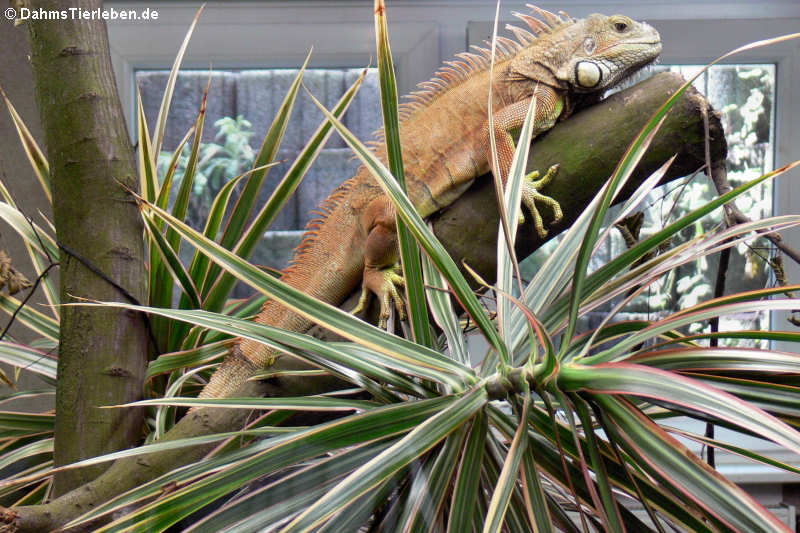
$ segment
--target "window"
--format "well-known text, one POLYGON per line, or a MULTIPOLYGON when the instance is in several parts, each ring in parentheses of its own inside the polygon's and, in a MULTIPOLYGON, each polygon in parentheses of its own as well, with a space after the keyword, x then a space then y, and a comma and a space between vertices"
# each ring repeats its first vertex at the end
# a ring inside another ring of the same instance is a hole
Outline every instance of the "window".
MULTIPOLYGON (((797 133, 800 121, 799 94, 791 98, 792 90, 800 91, 800 54, 796 44, 782 43, 731 57, 728 63, 714 67, 696 82, 698 88, 723 115, 723 122, 729 146, 729 179, 734 186, 774 168, 800 158, 800 140, 797 133)), ((642 17, 661 32, 664 49, 660 64, 652 70, 677 70, 687 77, 696 69, 728 51, 753 41, 797 31, 798 20, 758 22, 733 20, 719 21, 654 20, 645 12, 642 17)), ((661 282, 667 294, 646 293, 639 298, 640 311, 649 313, 672 306, 689 306, 695 298, 708 298, 712 293, 716 268, 708 268, 708 261, 699 261, 661 282)), ((786 174, 773 183, 737 201, 737 205, 752 217, 784 213, 797 213, 800 191, 792 182, 792 174, 786 174)), ((735 455, 717 451, 717 469, 726 476, 737 483, 796 482, 791 475, 754 463, 735 455)), ((682 191, 673 183, 650 197, 651 207, 648 214, 651 223, 661 225, 662 208, 669 210, 674 198, 681 196, 678 206, 694 203, 715 193, 709 180, 700 175, 682 191)), ((769 274, 756 254, 765 252, 743 246, 734 252, 728 283, 728 291, 738 282, 756 289, 770 283, 769 274)), ((717 428, 716 437, 795 465, 797 458, 776 450, 774 445, 717 428)), ((720 328, 740 327, 769 328, 769 317, 752 314, 721 319, 720 328)), ((470 22, 468 30, 469 44, 479 44, 491 35, 492 22, 470 22)), ((684 419, 671 421, 677 428, 702 434, 704 423, 694 420, 684 419)), ((772 324, 781 329, 788 327, 785 314, 774 313, 772 324)), ((798 267, 786 262, 790 282, 800 280, 798 267)), ((608 257, 615 257, 624 247, 620 240, 614 250, 604 250, 608 257)), ((783 237, 796 247, 800 239, 787 232, 783 237)), ((701 452, 700 444, 683 440, 690 449, 701 452)), ((626 9, 625 13, 637 17, 626 9)))
MULTIPOLYGON (((695 87, 708 98, 714 109, 722 114, 722 121, 729 149, 728 166, 730 182, 734 187, 773 169, 775 152, 775 104, 776 63, 743 63, 714 65, 694 83, 695 87)), ((717 257, 704 258, 675 270, 654 284, 634 301, 627 312, 619 315, 618 319, 652 318, 660 312, 689 307, 713 295, 717 257)), ((645 237, 663 227, 667 221, 686 213, 716 195, 713 184, 703 173, 665 185, 653 192, 641 208, 646 215, 641 235, 645 237)), ((771 255, 766 240, 741 245, 733 250, 726 291, 758 289, 772 284, 772 272, 767 263, 771 255)), ((702 49, 695 49, 693 55, 676 56, 680 61, 673 61, 667 56, 657 65, 637 75, 637 81, 660 71, 671 70, 689 78, 714 56, 697 55, 702 49)), ((743 212, 754 218, 770 217, 773 212, 773 185, 769 183, 736 200, 743 212)), ((739 327, 760 329, 769 328, 771 318, 765 313, 722 318, 721 328, 739 327)), ((597 254, 595 263, 603 264, 623 251, 624 243, 617 233, 597 254)), ((470 22, 468 33, 470 43, 479 45, 491 36, 492 22, 470 22)), ((683 242, 707 231, 720 222, 721 209, 681 236, 683 242)), ((692 33, 682 29, 683 22, 656 23, 650 20, 663 33, 663 26, 667 26, 667 35, 661 35, 668 55, 671 41, 679 37, 670 33, 692 33)), ((535 256, 528 260, 528 271, 535 272, 539 263, 535 256)), ((593 313, 600 323, 610 308, 593 313)), ((554 244, 550 244, 538 254, 545 258, 554 244)), ((695 324, 695 329, 700 330, 703 325, 695 324)))
MULTIPOLYGON (((714 109, 721 114, 723 127, 728 143, 728 178, 734 188, 773 169, 774 143, 774 98, 775 64, 727 64, 713 66, 695 81, 694 86, 708 98, 714 109)), ((690 307, 713 296, 716 279, 718 256, 702 258, 676 269, 657 281, 645 292, 633 301, 629 312, 619 316, 619 320, 646 318, 652 319, 668 310, 673 311, 690 307)), ((701 172, 667 184, 653 191, 640 207, 646 216, 640 238, 644 238, 661 229, 668 223, 715 197, 717 193, 711 180, 701 172)), ((740 244, 733 249, 726 282, 725 293, 753 290, 769 286, 774 282, 770 265, 770 245, 765 239, 740 244)), ((755 219, 772 216, 773 188, 770 182, 741 196, 736 203, 743 212, 755 219)), ((769 329, 770 317, 765 313, 745 313, 721 318, 720 329, 769 329)), ((680 234, 672 243, 685 242, 713 229, 721 222, 722 210, 717 210, 680 234)), ((605 249, 599 251, 597 264, 603 264, 621 253, 625 246, 619 234, 615 234, 616 239, 608 240, 605 249)), ((645 77, 660 71, 678 72, 686 79, 698 72, 702 66, 684 65, 658 65, 639 77, 645 77)), ((690 331, 699 332, 708 326, 707 322, 692 324, 690 331)), ((599 323, 612 306, 596 313, 599 323)))
MULTIPOLYGON (((775 71, 775 64, 714 65, 694 83, 696 87, 722 116, 722 122, 728 143, 728 177, 734 188, 773 169, 774 137, 773 111, 775 71)), ((646 309, 653 311, 670 307, 674 309, 689 307, 713 296, 716 273, 716 257, 701 259, 674 271, 656 284, 646 297, 646 309)), ((710 179, 701 174, 663 187, 649 198, 646 212, 654 230, 661 227, 669 216, 680 216, 717 195, 710 179)), ((767 242, 761 240, 742 244, 733 249, 726 282, 726 293, 757 289, 771 285, 771 270, 768 264, 770 250, 767 242)), ((752 218, 764 218, 772 215, 773 188, 771 182, 750 191, 737 200, 737 206, 752 218)), ((750 313, 739 316, 722 317, 719 329, 769 329, 769 316, 763 313, 750 313)), ((721 222, 722 210, 718 210, 683 235, 684 241, 709 230, 721 222)), ((653 70, 672 70, 688 78, 696 73, 698 66, 660 66, 653 70)), ((701 329, 701 324, 694 324, 695 329, 701 329)), ((650 232, 643 228, 643 236, 650 232)))

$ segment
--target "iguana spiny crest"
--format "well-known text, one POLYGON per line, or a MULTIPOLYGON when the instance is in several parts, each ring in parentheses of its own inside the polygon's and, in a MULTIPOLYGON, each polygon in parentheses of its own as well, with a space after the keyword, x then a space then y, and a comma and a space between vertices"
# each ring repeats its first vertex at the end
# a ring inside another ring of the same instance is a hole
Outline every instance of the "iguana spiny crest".
MULTIPOLYGON (((498 36, 496 43, 496 64, 505 63, 504 77, 512 93, 531 95, 538 83, 563 92, 599 92, 615 86, 630 75, 656 60, 661 52, 661 43, 659 33, 647 23, 635 21, 624 15, 605 16, 600 14, 593 14, 584 19, 574 19, 562 11, 555 14, 527 3, 528 8, 542 19, 526 14, 514 12, 514 16, 524 22, 529 29, 524 29, 510 24, 505 27, 515 35, 516 40, 498 36)), ((475 51, 456 54, 458 60, 446 61, 430 80, 418 84, 419 89, 406 96, 411 100, 400 105, 400 117, 402 121, 425 107, 455 85, 472 78, 479 72, 490 69, 491 49, 472 45, 475 51)))

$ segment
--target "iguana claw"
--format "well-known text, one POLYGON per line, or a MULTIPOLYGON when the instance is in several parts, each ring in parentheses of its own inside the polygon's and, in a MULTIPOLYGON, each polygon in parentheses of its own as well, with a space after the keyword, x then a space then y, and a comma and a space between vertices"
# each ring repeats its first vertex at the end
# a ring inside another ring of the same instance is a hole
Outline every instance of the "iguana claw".
MULTIPOLYGON (((551 197, 539 193, 538 190, 550 183, 560 167, 557 164, 550 167, 543 178, 539 178, 540 174, 538 171, 534 171, 525 176, 522 192, 522 201, 531 213, 535 229, 541 238, 545 238, 548 232, 545 228, 542 218, 535 204, 536 200, 549 206, 554 212, 553 222, 557 222, 564 216, 559 203, 551 197)), ((520 213, 520 223, 524 222, 524 215, 520 213)))
POLYGON ((400 264, 396 264, 390 267, 380 269, 365 267, 363 276, 362 289, 358 304, 350 313, 357 314, 365 311, 368 305, 370 294, 374 294, 378 297, 381 307, 378 326, 382 329, 386 328, 393 301, 400 320, 405 320, 406 316, 405 303, 398 289, 404 288, 404 280, 400 264))

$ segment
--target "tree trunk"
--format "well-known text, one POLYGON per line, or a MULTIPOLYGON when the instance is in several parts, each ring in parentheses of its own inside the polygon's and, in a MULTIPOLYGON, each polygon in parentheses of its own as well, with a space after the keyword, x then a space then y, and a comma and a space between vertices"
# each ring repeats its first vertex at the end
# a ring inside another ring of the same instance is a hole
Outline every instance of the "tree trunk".
MULTIPOLYGON (((68 17, 65 21, 31 20, 29 26, 36 94, 52 177, 55 226, 60 244, 60 291, 62 304, 81 298, 110 301, 126 298, 109 280, 121 287, 141 302, 145 301, 143 226, 137 208, 120 184, 139 189, 133 148, 128 137, 111 66, 105 22, 68 17), (109 281, 87 266, 101 272, 109 281)), ((147 355, 147 336, 142 316, 124 311, 68 306, 61 309, 61 330, 56 401, 55 462, 57 466, 132 446, 141 439, 142 410, 101 409, 97 407, 139 400, 147 355)), ((61 494, 93 479, 104 470, 103 466, 59 473, 55 479, 55 494, 61 494)), ((62 11, 75 7, 90 11, 101 7, 101 0, 31 0, 31 10, 62 11)))
MULTIPOLYGON (((542 170, 557 162, 561 164, 559 175, 553 184, 542 191, 560 202, 565 211, 565 220, 551 227, 551 237, 573 222, 604 184, 627 147, 647 120, 682 83, 680 76, 668 74, 654 77, 574 116, 558 125, 545 136, 535 139, 530 165, 542 170)), ((13 531, 44 531, 60 526, 89 508, 173 469, 199 459, 208 447, 197 447, 120 460, 94 481, 68 493, 46 505, 19 508, 0 515, 0 520, 10 524, 13 531)), ((673 155, 679 155, 664 182, 700 168, 704 162, 704 131, 702 113, 706 111, 710 114, 712 159, 724 158, 726 149, 719 121, 702 96, 691 89, 673 109, 631 180, 628 193, 673 155)), ((457 261, 462 260, 493 278, 496 249, 497 224, 496 203, 493 187, 488 179, 482 179, 453 205, 433 217, 435 231, 457 261)), ((182 420, 164 437, 170 439, 241 429, 245 413, 221 409, 196 409, 182 420)), ((269 385, 248 382, 238 395, 262 394, 291 396, 307 394, 315 384, 311 378, 299 380, 272 379, 269 385)), ((520 252, 527 254, 543 243, 526 227, 520 235, 520 252)), ((291 358, 279 358, 273 367, 276 371, 291 364, 291 358)))

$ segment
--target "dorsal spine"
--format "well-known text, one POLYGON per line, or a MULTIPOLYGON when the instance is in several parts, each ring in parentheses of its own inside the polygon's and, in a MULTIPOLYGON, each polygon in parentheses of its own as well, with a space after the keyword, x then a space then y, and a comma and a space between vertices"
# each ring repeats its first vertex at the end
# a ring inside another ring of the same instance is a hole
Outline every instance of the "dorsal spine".
MULTIPOLYGON (((436 71, 431 79, 416 85, 419 89, 406 96, 408 100, 400 105, 398 110, 400 121, 407 120, 410 116, 423 109, 449 89, 476 74, 489 68, 491 59, 491 49, 472 45, 474 52, 465 52, 456 54, 456 60, 444 61, 445 66, 436 71)), ((510 24, 505 27, 514 34, 516 40, 501 37, 497 38, 495 60, 499 62, 513 58, 519 51, 533 43, 539 35, 551 33, 576 22, 561 10, 558 15, 527 3, 527 7, 542 19, 525 14, 514 12, 513 16, 523 21, 531 31, 510 24)), ((380 131, 375 133, 380 138, 380 131)))

